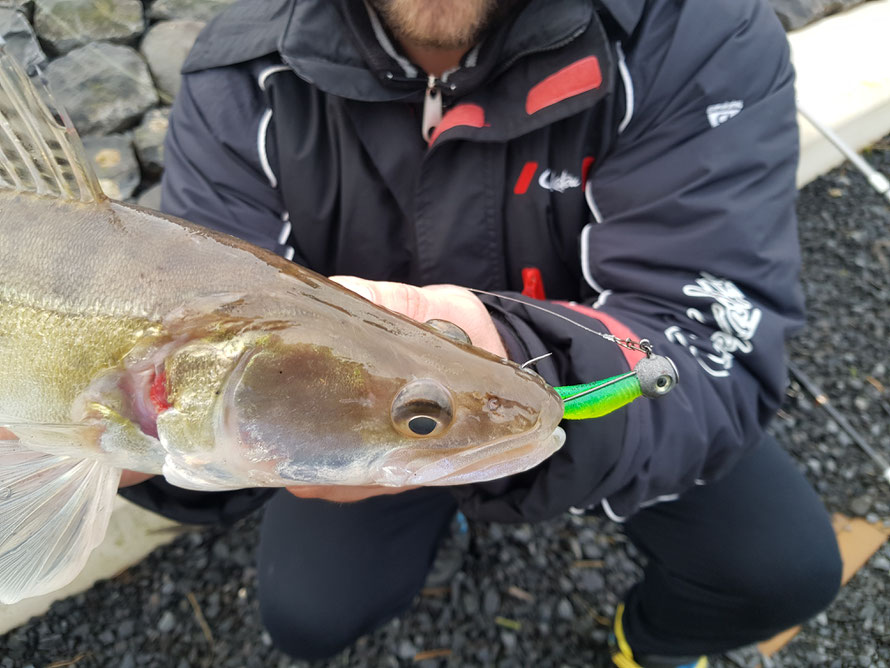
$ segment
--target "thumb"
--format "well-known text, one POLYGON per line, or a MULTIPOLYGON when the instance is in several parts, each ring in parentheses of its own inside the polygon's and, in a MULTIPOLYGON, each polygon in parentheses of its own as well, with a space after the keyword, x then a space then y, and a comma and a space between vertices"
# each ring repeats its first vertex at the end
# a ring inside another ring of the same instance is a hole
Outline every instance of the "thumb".
POLYGON ((331 276, 330 280, 368 300, 375 303, 377 302, 377 296, 372 286, 372 282, 353 276, 331 276))
POLYGON ((381 281, 371 281, 352 276, 333 276, 331 280, 356 293, 379 306, 389 309, 417 321, 424 322, 429 319, 430 301, 424 289, 404 283, 381 281))

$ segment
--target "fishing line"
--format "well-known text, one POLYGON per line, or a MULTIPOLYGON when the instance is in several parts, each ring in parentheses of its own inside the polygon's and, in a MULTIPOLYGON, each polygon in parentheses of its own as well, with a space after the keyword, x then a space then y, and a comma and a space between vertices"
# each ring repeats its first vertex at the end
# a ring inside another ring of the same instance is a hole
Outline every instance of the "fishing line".
MULTIPOLYGON (((632 370, 614 377, 586 385, 561 386, 553 388, 562 396, 566 408, 565 417, 569 419, 584 419, 601 416, 632 401, 640 395, 652 398, 666 395, 678 382, 678 370, 670 358, 654 354, 652 345, 646 338, 636 342, 629 338, 623 339, 594 330, 550 309, 512 297, 474 288, 467 288, 472 292, 510 301, 547 313, 624 348, 644 353, 645 357, 637 361, 632 370), (590 398, 592 394, 608 389, 608 397, 601 401, 590 398)), ((551 355, 547 353, 525 362, 521 368, 526 368, 551 355)))
POLYGON ((520 368, 523 369, 529 368, 538 362, 551 356, 554 354, 549 352, 544 354, 540 355, 529 360, 520 365, 520 368))
MULTIPOLYGON (((642 339, 638 342, 628 339, 621 339, 614 335, 600 332, 579 323, 566 316, 536 304, 528 302, 512 297, 496 293, 474 288, 465 288, 472 292, 489 296, 513 302, 542 311, 563 320, 584 330, 622 347, 644 353, 650 357, 652 353, 652 346, 648 339, 642 339)), ((528 364, 541 358, 535 358, 534 360, 529 360, 528 364)))

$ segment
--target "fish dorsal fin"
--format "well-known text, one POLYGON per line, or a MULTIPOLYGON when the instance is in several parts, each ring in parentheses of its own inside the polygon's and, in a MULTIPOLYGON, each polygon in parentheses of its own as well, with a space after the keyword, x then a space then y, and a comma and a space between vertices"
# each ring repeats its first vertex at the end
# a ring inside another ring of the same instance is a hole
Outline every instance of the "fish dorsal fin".
POLYGON ((54 100, 46 84, 41 82, 41 93, 0 41, 0 190, 34 193, 38 195, 85 202, 102 201, 106 198, 88 161, 79 138, 67 114, 54 100))

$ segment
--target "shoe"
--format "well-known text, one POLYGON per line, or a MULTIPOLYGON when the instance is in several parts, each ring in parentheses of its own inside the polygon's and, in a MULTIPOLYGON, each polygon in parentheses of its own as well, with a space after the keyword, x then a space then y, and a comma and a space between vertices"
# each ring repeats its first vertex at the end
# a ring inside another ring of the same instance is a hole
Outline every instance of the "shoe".
POLYGON ((449 532, 441 541, 434 560, 424 584, 424 588, 436 588, 449 586, 452 579, 462 567, 470 547, 470 533, 467 519, 461 511, 457 512, 450 525, 449 532))
POLYGON ((620 604, 617 609, 612 631, 609 636, 609 650, 612 665, 621 668, 708 668, 708 661, 706 656, 695 657, 691 656, 672 657, 655 655, 644 655, 635 657, 624 635, 622 620, 625 605, 620 604))

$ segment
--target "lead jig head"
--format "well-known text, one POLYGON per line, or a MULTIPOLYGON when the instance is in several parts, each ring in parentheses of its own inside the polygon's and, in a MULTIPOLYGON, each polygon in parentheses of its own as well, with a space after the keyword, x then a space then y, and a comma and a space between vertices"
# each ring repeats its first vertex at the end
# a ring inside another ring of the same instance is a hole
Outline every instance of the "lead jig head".
POLYGON ((654 354, 650 354, 638 361, 634 367, 634 372, 637 377, 642 395, 651 398, 661 397, 668 393, 678 382, 678 370, 670 358, 654 354))

